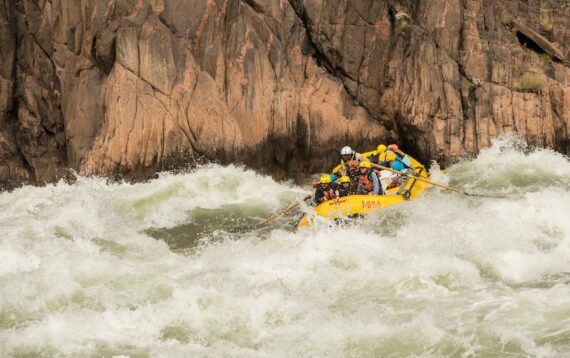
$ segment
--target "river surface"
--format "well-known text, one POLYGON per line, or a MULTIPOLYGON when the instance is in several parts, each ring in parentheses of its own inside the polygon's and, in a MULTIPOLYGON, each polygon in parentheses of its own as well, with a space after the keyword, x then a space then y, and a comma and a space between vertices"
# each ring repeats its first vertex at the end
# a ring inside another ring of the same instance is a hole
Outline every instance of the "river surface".
POLYGON ((307 194, 307 188, 276 181, 240 167, 205 166, 185 174, 162 174, 157 180, 136 184, 110 184, 99 178, 81 178, 72 185, 61 183, 45 187, 25 187, 0 195, 0 357, 52 356, 191 357, 508 357, 570 357, 570 162, 566 157, 548 150, 527 151, 519 141, 509 138, 498 141, 474 160, 456 164, 444 173, 433 167, 432 179, 470 192, 504 197, 500 199, 469 197, 433 188, 416 200, 368 216, 358 224, 332 228, 325 221, 305 231, 292 229, 307 205, 255 231, 250 226, 307 194))

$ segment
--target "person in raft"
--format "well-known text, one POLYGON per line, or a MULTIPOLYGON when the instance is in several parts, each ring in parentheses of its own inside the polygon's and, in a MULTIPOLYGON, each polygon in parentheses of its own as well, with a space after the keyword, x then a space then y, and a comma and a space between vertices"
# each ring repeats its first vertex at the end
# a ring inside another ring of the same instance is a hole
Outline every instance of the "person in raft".
POLYGON ((383 194, 382 188, 380 184, 379 176, 378 172, 373 169, 371 163, 368 161, 362 161, 359 165, 359 181, 357 193, 359 194, 372 195, 379 195, 383 194))
POLYGON ((338 184, 332 182, 330 175, 326 174, 320 177, 319 183, 315 191, 314 197, 314 201, 317 205, 328 200, 334 199, 337 197, 336 190, 338 184))
POLYGON ((411 167, 411 162, 408 156, 404 153, 398 149, 397 145, 390 145, 386 151, 385 160, 384 166, 389 167, 402 173, 401 175, 397 175, 393 174, 391 177, 391 182, 385 187, 388 189, 399 187, 397 194, 401 192, 409 180, 409 176, 408 175, 413 173, 413 169, 411 167))
POLYGON ((366 153, 367 154, 368 154, 367 158, 371 163, 378 164, 382 163, 384 161, 385 153, 387 149, 386 145, 382 144, 379 144, 376 149, 376 150, 366 153))
POLYGON ((377 148, 376 152, 377 156, 374 158, 378 164, 387 167, 389 167, 394 170, 401 171, 408 168, 411 168, 412 164, 410 158, 405 153, 400 150, 396 144, 391 144, 387 147, 381 143, 377 148))
POLYGON ((360 162, 366 159, 360 154, 356 152, 349 146, 345 146, 340 150, 341 157, 341 163, 332 170, 333 176, 334 174, 336 179, 342 176, 349 176, 353 182, 358 176, 358 167, 360 162))
POLYGON ((340 185, 337 186, 337 190, 336 191, 339 198, 354 194, 354 191, 352 190, 350 177, 346 176, 343 176, 339 179, 340 185))

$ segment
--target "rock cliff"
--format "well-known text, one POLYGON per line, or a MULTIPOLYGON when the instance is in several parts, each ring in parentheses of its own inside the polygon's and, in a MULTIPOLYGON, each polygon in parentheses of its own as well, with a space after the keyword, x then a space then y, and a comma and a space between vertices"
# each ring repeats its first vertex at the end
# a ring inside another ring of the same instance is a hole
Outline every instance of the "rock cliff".
POLYGON ((474 155, 496 136, 515 131, 533 143, 570 154, 570 3, 563 0, 196 0, 2 0, 0 8, 0 184, 53 182, 70 169, 82 174, 146 176, 157 171, 188 165, 201 160, 242 163, 288 174, 324 170, 337 158, 337 149, 347 143, 362 151, 382 142, 395 142, 421 158, 448 162, 474 155))

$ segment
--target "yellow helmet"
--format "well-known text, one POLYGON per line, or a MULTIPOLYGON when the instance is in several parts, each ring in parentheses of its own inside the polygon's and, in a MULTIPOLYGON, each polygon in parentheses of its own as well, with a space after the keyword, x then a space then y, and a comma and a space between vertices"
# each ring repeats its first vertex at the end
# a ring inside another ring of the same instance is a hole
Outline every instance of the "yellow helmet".
POLYGON ((396 160, 396 154, 393 152, 388 152, 386 155, 386 161, 392 161, 396 160))
POLYGON ((347 176, 342 176, 340 179, 340 183, 350 183, 351 181, 351 179, 347 176))
POLYGON ((320 177, 320 183, 323 184, 331 183, 331 180, 330 175, 325 174, 320 177))
POLYGON ((379 144, 381 145, 378 145, 376 151, 378 152, 376 153, 381 153, 385 152, 387 148, 384 144, 379 144))
POLYGON ((368 161, 362 161, 361 163, 360 161, 359 168, 364 168, 371 169, 372 167, 370 162, 368 161))

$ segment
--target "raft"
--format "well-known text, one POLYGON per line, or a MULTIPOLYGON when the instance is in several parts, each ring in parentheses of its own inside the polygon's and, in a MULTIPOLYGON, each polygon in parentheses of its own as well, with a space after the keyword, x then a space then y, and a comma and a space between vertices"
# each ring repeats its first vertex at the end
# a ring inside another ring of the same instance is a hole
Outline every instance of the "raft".
MULTIPOLYGON (((412 178, 411 177, 403 188, 394 188, 386 190, 386 195, 351 195, 323 202, 314 208, 315 215, 332 220, 337 219, 348 218, 365 215, 383 208, 415 199, 425 190, 429 187, 429 184, 412 178)), ((410 157, 415 175, 429 180, 429 174, 423 165, 416 161, 414 158, 410 157)), ((307 214, 302 217, 296 228, 305 228, 314 225, 314 219, 307 214)))

